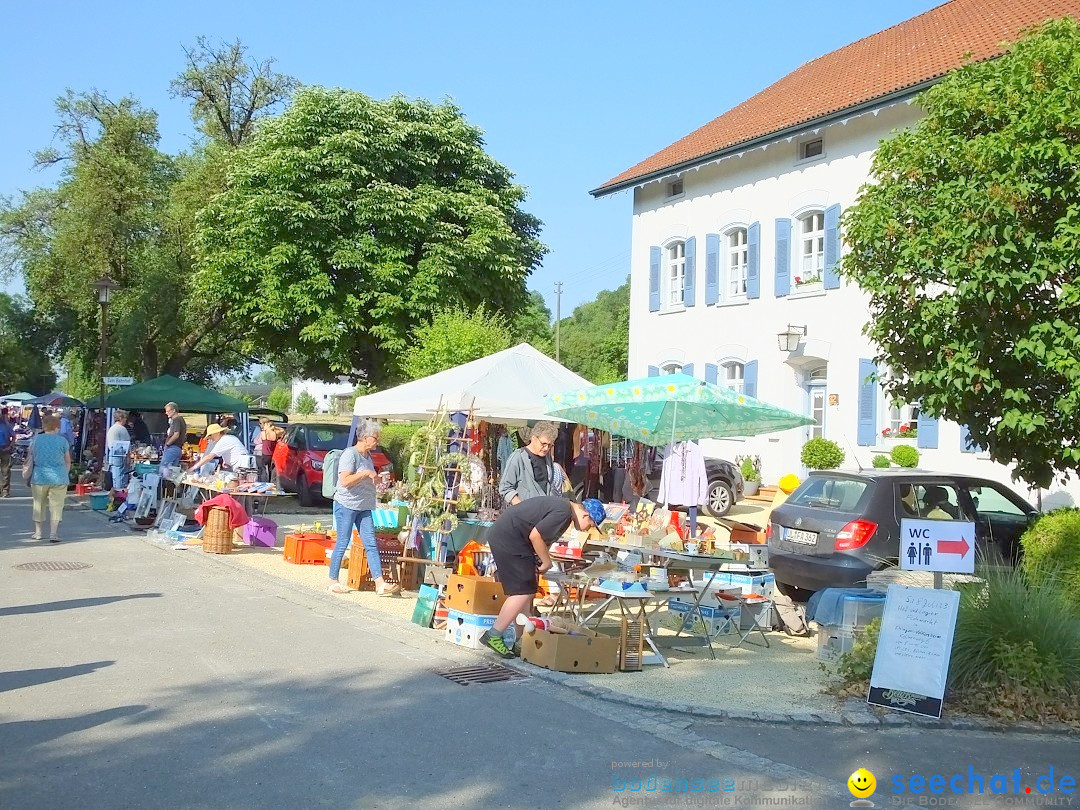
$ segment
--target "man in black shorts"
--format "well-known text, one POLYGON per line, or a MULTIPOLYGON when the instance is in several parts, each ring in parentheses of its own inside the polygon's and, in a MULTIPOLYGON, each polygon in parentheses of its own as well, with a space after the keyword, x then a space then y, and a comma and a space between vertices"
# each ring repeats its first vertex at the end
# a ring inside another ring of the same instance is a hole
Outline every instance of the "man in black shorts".
POLYGON ((515 656, 503 639, 503 633, 520 613, 529 611, 538 586, 538 574, 548 571, 553 565, 547 548, 573 523, 578 530, 587 530, 602 523, 605 518, 604 505, 595 498, 578 503, 556 496, 542 496, 529 499, 507 508, 494 524, 487 538, 497 569, 499 579, 507 596, 494 625, 481 638, 481 642, 505 659, 515 656))

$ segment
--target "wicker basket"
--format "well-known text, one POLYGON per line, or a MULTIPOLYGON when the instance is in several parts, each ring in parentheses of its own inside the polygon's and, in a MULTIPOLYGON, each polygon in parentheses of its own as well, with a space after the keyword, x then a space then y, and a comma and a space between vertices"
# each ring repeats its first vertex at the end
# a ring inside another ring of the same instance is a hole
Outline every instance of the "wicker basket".
POLYGON ((233 532, 230 526, 229 513, 225 508, 212 507, 209 511, 203 534, 203 551, 207 553, 222 554, 228 554, 232 552, 233 538, 233 532))

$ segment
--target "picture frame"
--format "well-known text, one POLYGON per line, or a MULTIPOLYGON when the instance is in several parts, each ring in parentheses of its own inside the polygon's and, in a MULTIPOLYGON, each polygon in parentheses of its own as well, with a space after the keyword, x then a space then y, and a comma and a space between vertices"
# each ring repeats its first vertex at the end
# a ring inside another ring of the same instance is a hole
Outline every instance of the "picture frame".
POLYGON ((133 515, 137 518, 144 518, 148 516, 154 504, 155 498, 154 493, 145 489, 140 493, 138 504, 133 515))
POLYGON ((168 528, 176 515, 177 504, 174 499, 168 498, 163 501, 159 507, 155 527, 160 528, 168 528))

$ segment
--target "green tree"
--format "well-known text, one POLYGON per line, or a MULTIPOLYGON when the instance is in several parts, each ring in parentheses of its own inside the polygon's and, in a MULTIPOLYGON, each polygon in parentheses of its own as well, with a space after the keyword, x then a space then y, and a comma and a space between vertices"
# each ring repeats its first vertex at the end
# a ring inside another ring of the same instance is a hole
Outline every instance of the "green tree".
POLYGON ((554 343, 552 321, 552 314, 546 303, 542 294, 536 291, 530 291, 528 301, 525 307, 514 316, 510 324, 514 338, 518 342, 527 342, 539 351, 552 357, 554 356, 554 343))
POLYGON ((47 324, 39 323, 34 312, 21 297, 0 293, 0 391, 7 393, 25 391, 42 395, 52 388, 56 380, 48 355, 53 342, 53 337, 47 324))
POLYGON ((267 406, 272 409, 286 413, 290 411, 292 404, 292 398, 290 389, 285 387, 277 387, 272 390, 268 396, 267 401, 267 406))
POLYGON ((598 385, 627 379, 628 366, 629 318, 629 278, 625 283, 614 291, 600 291, 595 300, 576 307, 570 317, 560 323, 560 359, 565 366, 598 385))
POLYGON ((101 390, 101 384, 97 372, 99 367, 95 364, 88 366, 73 352, 69 352, 63 359, 62 366, 64 373, 64 377, 58 384, 58 389, 80 400, 86 401, 99 397, 101 390))
POLYGON ((296 398, 296 410, 299 414, 308 415, 314 413, 317 404, 315 398, 304 389, 296 398))
POLYGON ((480 131, 467 123, 457 106, 396 97, 380 102, 352 90, 309 88, 299 91, 288 111, 265 122, 229 168, 229 189, 217 197, 200 218, 199 285, 213 297, 228 301, 233 313, 244 320, 259 345, 300 351, 303 375, 324 378, 361 371, 375 384, 394 377, 413 330, 446 306, 487 306, 510 317, 527 303, 525 279, 546 251, 537 238, 540 222, 519 208, 526 195, 508 170, 485 153, 480 131))
POLYGON ((408 379, 418 379, 514 346, 514 335, 502 315, 490 313, 481 305, 474 311, 457 308, 438 312, 430 323, 416 328, 411 343, 401 359, 402 370, 408 379))
POLYGON ((985 446, 996 461, 1015 464, 1016 476, 1044 487, 1058 474, 1080 469, 1080 196, 1080 27, 1069 19, 1048 23, 997 59, 960 68, 917 98, 927 116, 911 129, 883 142, 874 157, 871 179, 843 220, 849 250, 841 269, 870 295, 870 320, 864 332, 878 344, 883 386, 893 399, 920 403, 922 411, 967 425, 973 442, 985 446))

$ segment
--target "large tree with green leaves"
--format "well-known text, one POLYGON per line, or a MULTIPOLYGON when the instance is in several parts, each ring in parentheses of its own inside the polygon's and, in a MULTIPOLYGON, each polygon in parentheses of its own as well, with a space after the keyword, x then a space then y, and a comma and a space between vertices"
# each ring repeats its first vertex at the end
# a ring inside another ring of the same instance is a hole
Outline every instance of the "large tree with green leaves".
POLYGON ((1043 487, 1057 474, 1080 469, 1080 170, 1080 27, 1072 20, 1048 23, 997 59, 957 70, 917 98, 926 115, 917 125, 882 143, 873 160, 872 177, 843 221, 850 252, 843 258, 842 270, 870 295, 870 319, 865 332, 878 344, 883 386, 896 399, 920 402, 922 411, 967 425, 973 442, 987 447, 994 460, 1015 464, 1017 475, 1043 487))
POLYGON ((55 337, 49 324, 39 322, 33 310, 22 298, 0 292, 0 392, 7 393, 26 391, 37 394, 45 394, 57 380, 48 357, 55 337))
POLYGON ((602 290, 594 300, 576 307, 570 317, 560 322, 560 360, 566 366, 597 385, 626 379, 628 366, 629 320, 629 279, 614 291, 602 290))
POLYGON ((199 284, 211 297, 228 301, 234 314, 243 319, 261 346, 298 350, 303 373, 323 377, 361 372, 374 384, 400 376, 399 360, 414 329, 445 307, 485 305, 509 316, 528 303, 525 280, 545 252, 538 238, 540 222, 520 208, 526 192, 512 181, 512 174, 484 151, 481 134, 454 105, 394 97, 382 102, 350 90, 309 88, 299 91, 288 111, 266 122, 229 169, 229 189, 214 200, 201 218, 199 284))
POLYGON ((497 313, 488 313, 482 305, 473 311, 458 308, 443 310, 437 313, 430 323, 422 325, 415 330, 410 344, 403 354, 400 364, 404 374, 410 380, 418 379, 480 358, 511 347, 514 343, 513 333, 505 318, 497 313))

